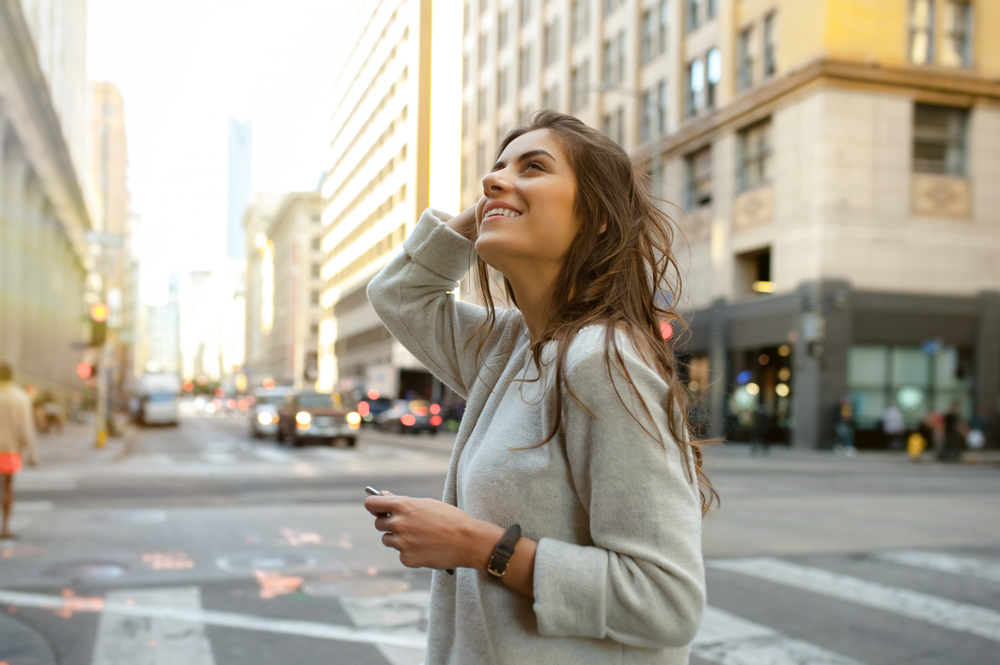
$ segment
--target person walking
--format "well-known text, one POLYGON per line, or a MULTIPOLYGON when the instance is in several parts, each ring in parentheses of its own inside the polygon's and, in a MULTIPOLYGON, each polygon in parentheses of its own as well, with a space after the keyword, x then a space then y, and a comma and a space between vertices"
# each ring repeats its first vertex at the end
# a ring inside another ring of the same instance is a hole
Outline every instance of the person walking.
POLYGON ((670 221, 650 200, 647 177, 617 144, 572 116, 542 110, 528 126, 510 131, 499 144, 497 162, 484 178, 481 201, 454 217, 427 209, 399 253, 368 285, 369 301, 390 332, 432 372, 467 400, 446 480, 443 501, 379 494, 364 501, 386 546, 396 549, 404 566, 433 568, 426 665, 497 663, 601 665, 611 662, 685 664, 707 600, 700 540, 702 517, 717 497, 701 468, 699 444, 688 436, 686 390, 680 381, 672 344, 662 336, 661 320, 681 324, 671 306, 679 292, 670 221), (483 307, 455 298, 455 291, 474 261, 483 307), (499 271, 510 306, 495 309, 490 289, 493 271, 499 271), (668 287, 675 297, 657 303, 659 289, 668 287))
POLYGON ((835 413, 835 423, 836 443, 834 453, 842 449, 847 457, 852 457, 857 453, 854 444, 854 434, 855 424, 853 404, 848 393, 843 393, 840 398, 835 413))
POLYGON ((34 467, 37 463, 35 448, 32 405, 30 397, 13 383, 13 372, 8 364, 0 362, 0 480, 3 486, 2 519, 0 526, 0 539, 14 539, 9 527, 9 520, 13 502, 13 476, 22 469, 22 456, 26 454, 28 464, 34 467))
POLYGON ((957 402, 953 402, 948 412, 943 419, 944 430, 943 444, 938 456, 939 461, 950 463, 959 461, 964 444, 965 437, 963 432, 964 426, 960 414, 960 406, 957 402))
POLYGON ((904 418, 903 414, 894 400, 885 410, 882 418, 883 430, 888 440, 888 445, 890 450, 903 450, 905 446, 904 442, 906 430, 904 418))
POLYGON ((760 400, 754 413, 754 418, 752 430, 752 435, 751 456, 755 456, 759 448, 763 456, 769 456, 769 442, 771 419, 767 404, 760 400))

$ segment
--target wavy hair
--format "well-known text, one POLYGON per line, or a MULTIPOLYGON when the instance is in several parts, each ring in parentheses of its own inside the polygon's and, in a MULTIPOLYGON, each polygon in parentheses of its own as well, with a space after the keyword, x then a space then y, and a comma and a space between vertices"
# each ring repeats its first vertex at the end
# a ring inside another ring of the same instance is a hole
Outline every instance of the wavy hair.
MULTIPOLYGON (((610 377, 614 356, 616 369, 630 386, 651 423, 651 412, 628 373, 615 335, 621 329, 669 387, 664 404, 670 434, 688 462, 693 455, 704 515, 719 498, 702 468, 701 446, 708 442, 695 442, 690 435, 688 393, 680 378, 672 341, 663 339, 662 321, 687 332, 687 325, 674 308, 681 295, 681 276, 672 251, 674 228, 672 220, 652 203, 648 178, 623 149, 600 132, 571 116, 545 109, 536 113, 530 124, 510 130, 497 147, 497 158, 514 139, 534 130, 549 130, 566 154, 578 185, 573 212, 581 225, 558 278, 549 308, 549 320, 530 350, 540 378, 544 343, 556 341, 555 382, 586 409, 569 385, 565 372, 565 359, 572 339, 583 327, 597 324, 605 327, 605 358, 610 377)), ((476 359, 497 320, 487 263, 477 256, 478 289, 483 302, 487 304, 487 319, 473 336, 480 335, 476 359)), ((547 437, 535 446, 545 445, 560 432, 564 404, 563 391, 557 388, 555 414, 547 437)), ((516 307, 516 298, 509 280, 502 279, 507 300, 516 307)), ((662 438, 629 413, 643 429, 664 446, 662 438)), ((614 388, 623 407, 626 401, 614 388)))

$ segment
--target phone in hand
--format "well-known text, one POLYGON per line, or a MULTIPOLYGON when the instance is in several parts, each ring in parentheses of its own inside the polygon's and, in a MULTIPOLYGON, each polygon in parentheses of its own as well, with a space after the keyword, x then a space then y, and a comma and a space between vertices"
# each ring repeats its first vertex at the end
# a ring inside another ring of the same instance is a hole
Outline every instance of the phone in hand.
MULTIPOLYGON (((370 486, 366 486, 365 489, 366 493, 371 496, 381 496, 382 492, 370 486)), ((449 575, 454 575, 454 569, 445 569, 449 575)))

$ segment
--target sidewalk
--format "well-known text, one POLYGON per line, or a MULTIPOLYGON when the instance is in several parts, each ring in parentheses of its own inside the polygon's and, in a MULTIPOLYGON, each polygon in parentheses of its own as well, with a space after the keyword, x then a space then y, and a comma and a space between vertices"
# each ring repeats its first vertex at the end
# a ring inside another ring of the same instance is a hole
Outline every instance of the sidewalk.
MULTIPOLYGON (((98 449, 95 444, 96 434, 93 424, 67 423, 61 432, 37 433, 36 444, 39 465, 37 470, 54 470, 64 467, 73 467, 103 465, 121 458, 128 454, 136 439, 136 431, 130 426, 122 436, 107 439, 105 447, 98 449)), ((33 471, 30 467, 26 467, 25 472, 33 471)))

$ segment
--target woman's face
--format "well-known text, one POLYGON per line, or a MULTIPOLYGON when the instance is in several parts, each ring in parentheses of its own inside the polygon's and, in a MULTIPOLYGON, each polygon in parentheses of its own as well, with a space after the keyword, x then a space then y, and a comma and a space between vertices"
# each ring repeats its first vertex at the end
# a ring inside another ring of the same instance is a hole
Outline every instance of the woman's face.
POLYGON ((543 263, 559 268, 580 228, 573 209, 576 192, 576 179, 566 155, 548 129, 529 132, 513 140, 505 149, 491 172, 483 178, 484 197, 477 209, 478 237, 475 248, 485 262, 510 278, 511 272, 528 263, 541 268, 543 263))

